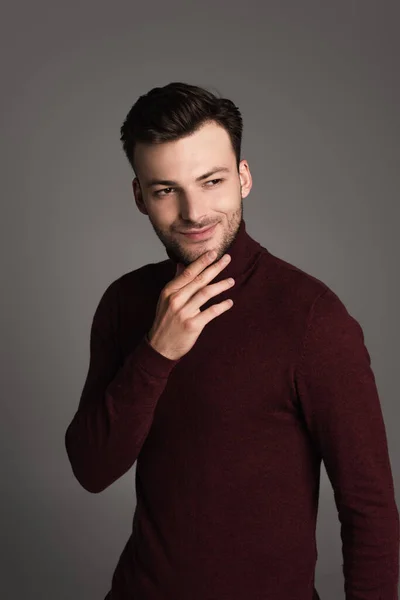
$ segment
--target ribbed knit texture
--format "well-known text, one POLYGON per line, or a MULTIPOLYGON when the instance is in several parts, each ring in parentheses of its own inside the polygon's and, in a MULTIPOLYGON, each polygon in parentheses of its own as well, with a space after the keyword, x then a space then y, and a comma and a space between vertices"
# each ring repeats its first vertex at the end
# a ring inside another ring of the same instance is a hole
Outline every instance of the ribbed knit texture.
POLYGON ((100 493, 136 464, 135 480, 137 501, 132 527, 112 578, 111 600, 310 600, 318 598, 314 583, 317 556, 316 531, 321 459, 330 478, 341 526, 345 599, 350 600, 397 600, 399 571, 399 514, 396 503, 385 428, 377 388, 361 326, 327 284, 279 258, 250 237, 242 220, 238 234, 228 251, 233 259, 211 283, 233 276, 236 285, 208 301, 201 310, 230 297, 235 301, 233 307, 207 324, 192 349, 179 360, 171 360, 158 353, 147 341, 161 290, 175 275, 176 264, 172 258, 128 272, 110 284, 98 303, 91 326, 89 367, 78 408, 65 435, 66 449, 75 477, 88 492, 100 493))

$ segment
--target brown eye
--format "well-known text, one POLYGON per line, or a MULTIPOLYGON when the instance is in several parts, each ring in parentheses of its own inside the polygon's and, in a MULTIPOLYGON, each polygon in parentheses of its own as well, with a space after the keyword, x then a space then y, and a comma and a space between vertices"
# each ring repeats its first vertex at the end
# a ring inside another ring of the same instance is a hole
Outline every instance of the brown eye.
POLYGON ((217 182, 214 185, 210 186, 207 187, 216 187, 214 186, 218 184, 218 183, 223 181, 223 179, 215 179, 211 180, 210 179, 207 183, 206 181, 206 186, 208 183, 212 183, 217 182))
MULTIPOLYGON (((156 197, 157 196, 161 196, 161 192, 166 192, 164 191, 175 189, 173 188, 165 188, 160 190, 159 190, 155 192, 156 197)), ((164 195, 168 195, 170 194, 166 194, 164 195)))

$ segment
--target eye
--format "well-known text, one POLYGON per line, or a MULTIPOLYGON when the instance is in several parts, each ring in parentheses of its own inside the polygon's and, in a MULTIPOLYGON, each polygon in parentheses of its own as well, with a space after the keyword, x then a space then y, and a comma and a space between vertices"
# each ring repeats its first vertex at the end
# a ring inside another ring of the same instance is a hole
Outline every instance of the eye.
MULTIPOLYGON (((154 193, 155 196, 159 196, 163 195, 160 193, 165 192, 168 190, 171 190, 175 188, 165 188, 160 190, 159 190, 154 193)), ((164 195, 168 195, 170 194, 166 194, 164 195)))
POLYGON ((212 179, 214 180, 210 180, 206 182, 206 186, 209 183, 218 182, 214 185, 210 186, 207 187, 213 187, 219 183, 223 181, 223 179, 212 179))

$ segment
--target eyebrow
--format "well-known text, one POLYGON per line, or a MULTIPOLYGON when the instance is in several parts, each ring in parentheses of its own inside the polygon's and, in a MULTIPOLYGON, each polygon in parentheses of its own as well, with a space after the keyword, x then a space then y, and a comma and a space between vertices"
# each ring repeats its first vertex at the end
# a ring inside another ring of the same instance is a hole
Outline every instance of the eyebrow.
MULTIPOLYGON (((221 166, 216 166, 206 173, 196 178, 196 183, 203 180, 218 172, 230 172, 229 168, 221 166)), ((146 187, 150 187, 158 185, 177 186, 178 184, 177 182, 170 180, 166 180, 152 179, 147 182, 146 187)))

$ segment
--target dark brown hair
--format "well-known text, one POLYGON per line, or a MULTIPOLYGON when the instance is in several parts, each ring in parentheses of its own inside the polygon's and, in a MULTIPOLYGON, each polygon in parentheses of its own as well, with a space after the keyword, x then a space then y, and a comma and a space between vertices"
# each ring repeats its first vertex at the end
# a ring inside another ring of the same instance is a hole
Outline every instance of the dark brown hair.
POLYGON ((239 169, 243 125, 241 114, 238 108, 231 100, 219 97, 204 88, 180 82, 173 82, 163 87, 156 87, 150 90, 147 94, 140 96, 127 115, 120 130, 123 149, 130 164, 134 171, 134 150, 137 142, 158 144, 164 142, 175 140, 193 133, 207 122, 214 121, 224 128, 230 136, 232 146, 236 156, 237 168, 239 169))

